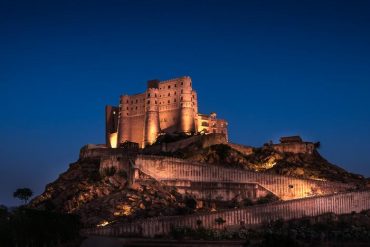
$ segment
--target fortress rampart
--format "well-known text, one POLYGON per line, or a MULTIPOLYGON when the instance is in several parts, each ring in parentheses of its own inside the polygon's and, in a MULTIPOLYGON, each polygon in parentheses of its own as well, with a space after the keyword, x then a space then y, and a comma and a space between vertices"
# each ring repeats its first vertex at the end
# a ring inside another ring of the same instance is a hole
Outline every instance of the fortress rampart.
POLYGON ((202 226, 206 228, 221 228, 233 226, 243 225, 249 228, 279 219, 288 220, 321 215, 326 213, 345 214, 370 209, 370 191, 363 191, 361 192, 353 192, 308 198, 287 201, 249 207, 242 209, 236 209, 228 210, 212 213, 192 215, 180 216, 160 217, 122 224, 115 226, 108 226, 101 228, 88 229, 84 231, 89 234, 112 236, 130 236, 153 237, 161 235, 168 235, 173 227, 187 227, 196 228, 198 220, 202 222, 202 226), (218 225, 215 220, 220 217, 225 220, 224 224, 218 225))
POLYGON ((185 148, 190 145, 195 143, 200 145, 199 146, 202 148, 206 148, 213 145, 220 144, 226 144, 228 143, 227 138, 225 134, 215 133, 211 133, 213 134, 205 135, 195 135, 182 140, 176 141, 175 142, 156 144, 145 148, 145 153, 167 152, 174 152, 182 149, 185 148))
POLYGON ((353 188, 353 185, 324 181, 305 179, 266 173, 260 173, 241 169, 229 168, 213 165, 193 162, 169 157, 138 155, 135 161, 135 167, 145 173, 160 181, 174 180, 198 182, 223 182, 247 184, 248 183, 253 183, 261 186, 283 200, 287 200, 341 192, 353 188))

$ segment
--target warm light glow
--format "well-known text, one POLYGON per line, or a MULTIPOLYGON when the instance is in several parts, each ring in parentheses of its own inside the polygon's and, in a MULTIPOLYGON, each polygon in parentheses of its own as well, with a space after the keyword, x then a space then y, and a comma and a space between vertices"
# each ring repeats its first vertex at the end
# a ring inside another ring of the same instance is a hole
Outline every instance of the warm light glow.
POLYGON ((117 140, 118 134, 116 131, 115 133, 111 133, 109 137, 110 145, 111 148, 117 148, 117 140))
POLYGON ((124 204, 120 207, 118 208, 121 210, 114 212, 114 216, 128 216, 132 214, 134 210, 133 209, 130 205, 124 204))
POLYGON ((99 224, 98 223, 97 227, 103 227, 111 223, 105 220, 103 221, 99 224))

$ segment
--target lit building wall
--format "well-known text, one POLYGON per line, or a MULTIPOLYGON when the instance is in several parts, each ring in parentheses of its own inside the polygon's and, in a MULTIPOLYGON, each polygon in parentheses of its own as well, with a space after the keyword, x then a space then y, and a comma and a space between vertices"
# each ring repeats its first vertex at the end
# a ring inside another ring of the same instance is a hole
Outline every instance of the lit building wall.
MULTIPOLYGON (((182 77, 164 81, 152 80, 148 82, 147 90, 143 94, 127 95, 121 96, 119 108, 115 107, 115 109, 119 114, 114 121, 111 116, 113 107, 107 108, 106 113, 106 143, 111 147, 109 138, 111 133, 118 132, 117 139, 118 145, 127 141, 136 142, 142 147, 146 145, 154 142, 160 133, 170 133, 183 132, 188 133, 201 132, 203 128, 200 127, 201 122, 198 113, 197 93, 192 88, 192 82, 190 77, 182 77)), ((227 121, 211 119, 207 114, 202 116, 208 116, 207 119, 213 127, 207 129, 206 133, 223 133, 227 135, 227 121)))

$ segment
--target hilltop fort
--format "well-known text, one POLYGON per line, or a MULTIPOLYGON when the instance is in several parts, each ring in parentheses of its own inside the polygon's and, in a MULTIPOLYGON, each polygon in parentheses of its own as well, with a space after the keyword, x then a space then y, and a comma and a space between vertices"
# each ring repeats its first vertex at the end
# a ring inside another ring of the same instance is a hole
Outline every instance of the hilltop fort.
POLYGON ((147 89, 144 93, 132 95, 123 95, 120 97, 119 106, 106 106, 106 144, 110 147, 114 148, 127 141, 138 143, 140 147, 144 147, 155 142, 158 136, 167 133, 185 133, 189 134, 196 133, 222 133, 227 137, 227 121, 216 118, 216 112, 209 115, 198 113, 198 106, 197 93, 192 87, 192 82, 190 77, 182 77, 165 81, 151 80, 147 82, 147 89))
POLYGON ((228 140, 228 124, 226 120, 216 118, 215 112, 208 115, 198 113, 198 99, 189 76, 165 81, 153 80, 147 82, 147 90, 142 94, 120 96, 119 106, 106 106, 106 143, 85 145, 80 151, 80 159, 54 182, 48 185, 44 193, 32 201, 31 206, 38 208, 51 208, 56 211, 79 214, 85 226, 93 227, 85 233, 119 236, 142 236, 151 237, 168 234, 174 226, 195 228, 200 220, 206 228, 219 228, 216 219, 222 218, 224 226, 235 226, 252 227, 266 221, 281 219, 285 220, 329 213, 341 214, 370 209, 370 193, 366 188, 366 180, 362 176, 350 173, 326 161, 318 152, 319 143, 303 141, 299 136, 282 137, 277 144, 269 142, 261 147, 254 147, 232 143, 228 140), (191 216, 178 216, 191 213, 191 216))

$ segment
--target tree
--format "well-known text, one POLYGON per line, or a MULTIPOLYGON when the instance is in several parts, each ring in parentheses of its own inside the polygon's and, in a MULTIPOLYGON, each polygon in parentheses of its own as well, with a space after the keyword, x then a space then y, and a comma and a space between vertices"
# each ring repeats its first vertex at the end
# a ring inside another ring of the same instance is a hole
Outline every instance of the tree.
POLYGON ((24 201, 24 205, 25 204, 27 203, 29 199, 33 194, 32 190, 28 188, 21 188, 17 189, 13 194, 13 197, 17 198, 24 201))
POLYGON ((221 225, 225 223, 227 221, 225 220, 221 217, 219 217, 215 219, 215 222, 219 225, 221 225))

